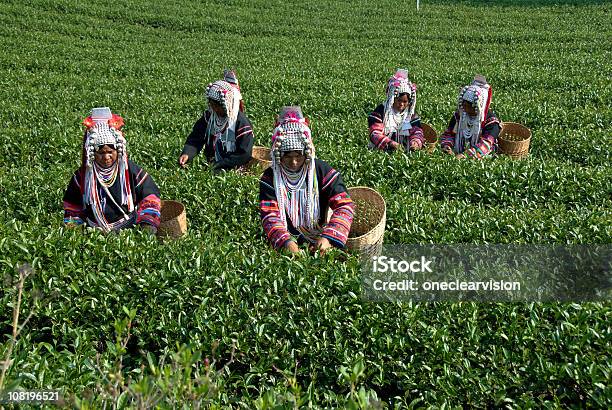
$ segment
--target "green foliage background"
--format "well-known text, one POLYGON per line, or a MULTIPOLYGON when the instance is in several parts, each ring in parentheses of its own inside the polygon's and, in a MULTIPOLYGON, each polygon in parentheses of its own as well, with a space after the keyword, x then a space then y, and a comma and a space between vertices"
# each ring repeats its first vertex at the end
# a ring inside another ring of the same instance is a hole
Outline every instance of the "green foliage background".
POLYGON ((219 78, 224 67, 236 68, 258 145, 268 145, 274 115, 283 104, 300 104, 311 120, 319 157, 341 171, 348 186, 365 185, 378 189, 388 201, 386 243, 610 243, 612 235, 612 183, 610 138, 612 83, 610 4, 603 2, 422 2, 419 14, 412 5, 388 1, 155 1, 2 1, 0 5, 0 123, 0 268, 6 279, 0 302, 0 324, 4 334, 10 334, 15 267, 28 261, 36 271, 27 288, 24 310, 36 312, 19 339, 8 379, 26 388, 57 388, 77 398, 105 383, 101 374, 112 369, 117 352, 112 347, 127 311, 135 310, 131 341, 122 357, 125 371, 136 378, 155 373, 147 362, 188 343, 217 365, 215 404, 249 407, 298 402, 315 406, 368 405, 368 396, 392 405, 537 406, 609 406, 612 401, 610 347, 611 304, 374 304, 361 301, 358 258, 313 257, 294 261, 271 250, 263 239, 257 207, 258 178, 230 173, 216 176, 200 158, 186 171, 175 164, 185 138, 206 105, 203 96, 206 84, 219 78), (164 198, 181 200, 188 207, 189 235, 179 242, 162 244, 137 231, 108 236, 63 229, 61 195, 80 160, 81 122, 93 106, 109 106, 124 117, 131 158, 155 177, 164 198), (531 157, 521 162, 500 158, 480 162, 456 161, 437 154, 391 155, 367 150, 367 113, 383 100, 385 80, 398 67, 407 67, 418 86, 418 111, 425 122, 442 131, 454 108, 457 90, 479 72, 493 84, 493 109, 502 120, 523 123, 533 130, 531 157), (35 303, 34 290, 43 296, 35 303))

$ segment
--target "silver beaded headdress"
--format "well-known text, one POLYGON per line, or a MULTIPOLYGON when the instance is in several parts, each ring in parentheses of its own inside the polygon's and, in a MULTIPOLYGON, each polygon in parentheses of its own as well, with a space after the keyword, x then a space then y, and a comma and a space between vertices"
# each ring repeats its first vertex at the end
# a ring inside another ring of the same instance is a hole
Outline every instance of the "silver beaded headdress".
POLYGON ((225 112, 225 116, 221 117, 216 114, 214 110, 210 109, 210 118, 207 132, 210 134, 219 135, 222 142, 228 152, 233 152, 235 149, 235 129, 240 108, 240 100, 241 98, 239 90, 226 81, 219 80, 208 85, 206 91, 206 95, 208 99, 215 101, 221 104, 225 112))
POLYGON ((292 151, 301 151, 309 159, 314 158, 314 147, 312 143, 311 131, 307 120, 304 116, 299 106, 285 106, 281 111, 276 128, 274 129, 272 137, 272 150, 275 157, 279 160, 282 153, 292 151))
POLYGON ((470 85, 465 86, 460 90, 457 101, 457 108, 459 115, 459 119, 456 124, 454 130, 456 134, 454 149, 456 153, 462 153, 466 147, 474 147, 477 143, 485 120, 487 115, 491 99, 491 87, 487 82, 485 77, 477 74, 470 85), (463 109, 463 101, 470 103, 476 112, 476 116, 471 116, 463 109))
POLYGON ((289 106, 282 109, 275 129, 272 136, 272 168, 274 179, 275 192, 280 212, 280 218, 284 226, 287 227, 287 217, 291 220, 292 225, 302 233, 307 240, 314 241, 320 231, 318 223, 320 211, 319 206, 319 192, 315 166, 315 151, 308 122, 302 113, 301 108, 297 106, 289 106), (284 168, 281 162, 282 152, 301 151, 306 157, 304 164, 298 171, 292 171, 284 168))
POLYGON ((408 108, 401 113, 401 122, 410 121, 415 112, 416 102, 416 86, 408 79, 408 71, 404 69, 398 69, 393 76, 389 78, 387 85, 386 92, 387 96, 384 105, 384 116, 383 121, 385 132, 386 134, 398 131, 398 126, 402 126, 393 119, 392 110, 395 98, 402 94, 407 93, 409 99, 408 108))
POLYGON ((123 125, 123 119, 119 116, 111 113, 110 109, 105 107, 92 110, 92 114, 84 120, 84 124, 87 128, 83 145, 83 164, 85 168, 83 194, 83 204, 91 205, 98 210, 96 219, 99 225, 104 226, 98 195, 98 183, 100 179, 95 161, 95 151, 105 145, 112 145, 117 151, 117 161, 113 166, 116 170, 121 188, 121 205, 126 205, 129 213, 133 211, 134 205, 128 172, 127 143, 120 129, 123 125))

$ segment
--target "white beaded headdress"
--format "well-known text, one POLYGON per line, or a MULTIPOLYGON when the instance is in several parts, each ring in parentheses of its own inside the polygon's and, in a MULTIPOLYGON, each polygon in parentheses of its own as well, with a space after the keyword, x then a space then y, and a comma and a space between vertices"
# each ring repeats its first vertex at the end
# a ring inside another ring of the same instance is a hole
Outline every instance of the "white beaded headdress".
POLYGON ((215 101, 222 105, 225 112, 225 116, 221 117, 216 114, 215 111, 209 108, 211 114, 208 127, 208 133, 214 135, 220 136, 222 142, 228 152, 233 152, 235 149, 235 129, 240 106, 240 100, 241 98, 239 90, 227 82, 222 80, 218 80, 208 85, 206 91, 206 95, 207 99, 215 101))
POLYGON ((459 113, 459 120, 455 126, 455 153, 462 153, 467 146, 474 147, 477 143, 485 120, 487 115, 491 99, 491 87, 487 82, 485 77, 477 74, 470 85, 465 86, 460 90, 457 101, 457 109, 459 113), (471 116, 464 110, 463 105, 464 101, 470 103, 476 112, 476 116, 471 116))
POLYGON ((105 145, 112 145, 117 151, 117 161, 113 164, 111 173, 117 175, 121 188, 121 205, 127 205, 128 214, 132 212, 135 207, 130 184, 128 166, 127 143, 120 129, 123 125, 123 119, 119 116, 111 113, 110 109, 105 107, 92 109, 92 115, 85 119, 83 124, 87 127, 83 144, 83 164, 84 168, 83 191, 83 203, 92 207, 94 217, 98 226, 104 230, 109 230, 110 225, 106 219, 100 198, 100 189, 106 191, 106 195, 111 195, 108 191, 109 187, 105 186, 103 174, 109 173, 101 168, 95 161, 95 151, 105 145))
POLYGON ((112 145, 118 152, 118 158, 122 158, 126 150, 126 142, 121 132, 112 127, 107 123, 98 122, 91 129, 87 130, 86 145, 86 165, 88 168, 92 167, 95 160, 95 152, 101 147, 105 145, 112 145))
POLYGON ((286 228, 288 216, 293 226, 300 231, 307 240, 314 241, 320 232, 319 221, 319 193, 315 165, 315 151, 310 130, 307 119, 303 115, 300 107, 296 106, 282 108, 277 125, 273 132, 272 141, 271 155, 275 192, 280 212, 280 219, 286 228), (300 150, 306 157, 304 164, 299 170, 294 172, 287 169, 281 163, 281 153, 300 150))
POLYGON ((299 106, 287 106, 282 109, 278 119, 278 123, 273 132, 272 139, 272 153, 278 162, 282 153, 290 151, 301 151, 308 159, 314 159, 315 152, 310 130, 307 119, 304 116, 299 106))
POLYGON ((390 77, 387 84, 386 93, 387 96, 384 105, 384 115, 383 122, 386 135, 387 134, 398 131, 398 127, 407 119, 409 122, 415 112, 416 102, 416 86, 409 81, 407 69, 398 69, 394 75, 390 77), (409 102, 408 108, 401 113, 401 121, 396 122, 393 115, 393 106, 395 98, 405 93, 408 94, 409 102))

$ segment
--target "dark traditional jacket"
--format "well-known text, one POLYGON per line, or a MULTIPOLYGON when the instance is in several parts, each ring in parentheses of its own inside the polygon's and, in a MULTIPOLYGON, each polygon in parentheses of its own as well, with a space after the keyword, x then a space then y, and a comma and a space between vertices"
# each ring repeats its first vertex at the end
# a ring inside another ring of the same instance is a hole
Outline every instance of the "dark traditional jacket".
MULTIPOLYGON (((320 212, 319 225, 323 228, 321 236, 327 238, 333 246, 342 248, 346 243, 352 222, 354 211, 354 205, 348 194, 340 173, 322 160, 315 159, 315 165, 319 191, 319 208, 320 212), (328 209, 333 210, 329 221, 326 220, 328 209)), ((272 168, 267 168, 260 180, 260 215, 262 220, 264 232, 270 243, 277 249, 284 247, 292 235, 297 237, 299 243, 305 242, 305 238, 291 223, 288 214, 286 218, 287 228, 283 227, 275 191, 273 173, 272 168)))
MULTIPOLYGON (((481 128, 481 133, 478 142, 475 147, 469 147, 463 152, 466 156, 480 159, 486 156, 495 150, 497 145, 497 139, 501 130, 501 122, 493 111, 489 111, 481 128)), ((448 127, 442 134, 440 138, 440 144, 442 149, 448 148, 453 149, 455 144, 455 138, 456 134, 454 130, 455 126, 459 120, 459 111, 455 111, 449 123, 448 127)))
POLYGON ((415 113, 412 117, 410 122, 412 128, 410 129, 408 139, 404 141, 396 131, 389 135, 384 135, 384 118, 385 112, 383 104, 380 104, 368 117, 368 122, 370 141, 370 147, 385 150, 389 150, 389 145, 392 141, 400 143, 407 149, 409 149, 412 142, 416 141, 420 149, 423 145, 424 141, 424 137, 421 125, 420 118, 415 113))
POLYGON ((242 112, 238 113, 235 129, 236 146, 234 152, 229 152, 223 145, 221 139, 214 135, 209 135, 208 130, 208 125, 211 115, 210 111, 207 110, 195 124, 185 143, 182 154, 187 154, 190 161, 203 149, 208 160, 214 163, 214 170, 224 170, 236 168, 249 162, 251 159, 253 144, 253 133, 250 121, 242 112), (219 154, 220 160, 216 161, 215 151, 219 154))
MULTIPOLYGON (((103 204, 102 208, 105 216, 109 223, 117 223, 116 229, 126 228, 138 224, 148 224, 157 228, 160 223, 160 213, 161 205, 159 189, 149 174, 130 160, 128 160, 128 172, 133 201, 136 207, 130 215, 126 205, 121 205, 121 186, 119 177, 108 189, 115 201, 123 210, 128 215, 129 219, 122 222, 124 215, 108 197, 104 189, 98 183, 98 195, 103 204)), ((96 222, 91 205, 83 206, 83 193, 85 169, 80 167, 72 177, 63 198, 64 216, 64 223, 82 224, 86 222, 89 226, 96 227, 96 222)))

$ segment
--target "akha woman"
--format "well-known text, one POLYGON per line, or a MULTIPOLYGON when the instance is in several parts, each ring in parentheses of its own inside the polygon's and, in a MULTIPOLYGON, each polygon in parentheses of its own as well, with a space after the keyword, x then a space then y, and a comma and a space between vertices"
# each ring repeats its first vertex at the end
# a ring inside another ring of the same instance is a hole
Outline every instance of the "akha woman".
POLYGON ((459 94, 457 102, 457 108, 450 121, 448 127, 441 136, 440 141, 442 151, 458 158, 472 158, 481 159, 490 154, 496 149, 497 141, 501 128, 499 118, 489 108, 491 101, 491 88, 484 77, 477 75, 471 84, 462 88, 459 94))
MULTIPOLYGON (((237 84, 232 84, 224 80, 220 80, 208 85, 206 92, 208 107, 201 117, 195 124, 191 133, 187 138, 179 160, 180 166, 184 167, 190 161, 203 149, 207 158, 213 165, 213 169, 217 171, 237 168, 248 163, 251 159, 253 144, 253 133, 250 121, 240 109, 240 105, 242 98, 237 84)), ((226 78, 230 79, 227 74, 226 78)))
POLYGON ((286 249, 293 254, 299 252, 298 244, 309 243, 312 250, 317 249, 324 251, 332 247, 343 248, 347 240, 354 214, 354 205, 348 194, 340 173, 325 162, 316 158, 310 128, 299 107, 285 107, 281 112, 278 122, 272 136, 272 166, 263 173, 260 182, 260 213, 265 234, 269 242, 277 249, 286 249), (332 211, 331 218, 326 219, 328 208, 332 211))
POLYGON ((83 121, 86 128, 83 144, 82 164, 72 177, 63 198, 64 222, 68 225, 85 225, 100 229, 106 232, 128 228, 138 225, 155 234, 160 223, 160 211, 161 205, 159 189, 149 174, 129 159, 127 153, 127 144, 121 129, 123 125, 123 119, 105 107, 92 110, 92 115, 83 121))
POLYGON ((369 147, 389 151, 400 149, 411 150, 418 150, 423 147, 424 139, 419 116, 415 113, 416 103, 416 86, 409 81, 407 71, 400 69, 388 81, 386 92, 386 99, 384 103, 379 105, 368 117, 368 121, 370 141, 369 147))

